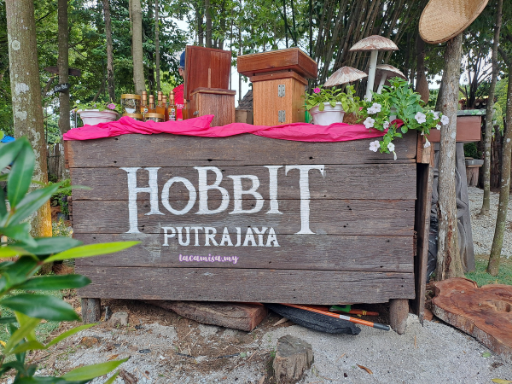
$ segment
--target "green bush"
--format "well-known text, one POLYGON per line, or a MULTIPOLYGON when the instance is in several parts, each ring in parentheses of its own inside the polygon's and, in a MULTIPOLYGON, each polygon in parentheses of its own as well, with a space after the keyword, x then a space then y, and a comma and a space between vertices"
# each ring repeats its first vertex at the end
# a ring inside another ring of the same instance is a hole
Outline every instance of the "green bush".
MULTIPOLYGON (((5 261, 0 263, 0 306, 9 310, 15 315, 6 316, 7 310, 0 317, 0 324, 6 325, 9 333, 9 339, 0 346, 0 378, 15 371, 14 384, 45 384, 86 383, 115 369, 126 360, 113 361, 77 368, 60 377, 48 377, 34 376, 38 366, 26 362, 27 352, 47 349, 79 331, 89 328, 95 324, 86 324, 67 331, 45 344, 37 340, 35 330, 42 320, 53 321, 75 321, 81 319, 71 306, 57 297, 42 293, 33 294, 34 291, 40 291, 81 288, 91 283, 88 278, 80 275, 44 276, 35 276, 44 264, 63 260, 107 254, 125 249, 138 243, 136 242, 124 242, 84 245, 80 241, 67 237, 34 238, 30 236, 28 218, 44 204, 58 191, 62 184, 54 184, 29 192, 35 163, 34 153, 27 139, 22 138, 0 147, 0 171, 11 165, 10 173, 0 175, 0 181, 7 181, 7 194, 0 188, 0 235, 8 238, 7 245, 0 246, 0 259, 14 259, 17 261, 5 261)), ((116 373, 105 383, 114 383, 116 373)))

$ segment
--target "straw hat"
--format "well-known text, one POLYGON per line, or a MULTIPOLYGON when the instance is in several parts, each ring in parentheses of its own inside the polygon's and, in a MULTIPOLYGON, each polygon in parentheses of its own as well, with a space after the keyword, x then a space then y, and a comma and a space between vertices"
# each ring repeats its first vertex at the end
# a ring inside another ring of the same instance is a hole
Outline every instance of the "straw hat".
POLYGON ((422 13, 419 24, 419 31, 422 38, 426 43, 435 44, 445 42, 456 36, 467 28, 479 15, 483 11, 489 0, 430 0, 422 13))

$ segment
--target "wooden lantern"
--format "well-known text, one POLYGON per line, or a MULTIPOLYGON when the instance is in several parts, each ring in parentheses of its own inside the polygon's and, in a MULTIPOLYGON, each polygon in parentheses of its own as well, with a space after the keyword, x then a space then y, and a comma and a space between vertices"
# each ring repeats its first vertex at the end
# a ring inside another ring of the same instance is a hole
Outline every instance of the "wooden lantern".
POLYGON ((307 84, 307 78, 317 78, 317 63, 298 48, 291 48, 282 50, 266 52, 241 56, 237 57, 237 68, 239 73, 249 77, 253 85, 253 109, 255 125, 277 125, 305 121, 304 97, 307 84))

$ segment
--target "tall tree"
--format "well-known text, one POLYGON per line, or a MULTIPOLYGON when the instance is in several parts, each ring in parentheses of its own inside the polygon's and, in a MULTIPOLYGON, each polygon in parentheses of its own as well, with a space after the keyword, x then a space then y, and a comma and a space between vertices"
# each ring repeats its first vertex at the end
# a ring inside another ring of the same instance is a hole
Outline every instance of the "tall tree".
POLYGON ((112 30, 111 24, 110 5, 110 0, 103 0, 103 6, 105 23, 105 27, 107 59, 107 85, 109 97, 111 101, 116 101, 114 80, 113 53, 112 30))
POLYGON ((204 0, 205 9, 206 21, 206 47, 211 48, 212 48, 212 16, 210 0, 204 0))
POLYGON ((159 31, 159 4, 158 0, 155 0, 155 67, 156 75, 157 91, 161 91, 160 76, 160 54, 159 31))
MULTIPOLYGON (((64 84, 69 82, 69 41, 68 18, 68 0, 58 0, 58 54, 59 52, 58 60, 59 84, 64 84)), ((62 134, 66 133, 70 128, 70 105, 69 90, 66 90, 59 93, 59 126, 62 134)))
POLYGON ((457 213, 455 184, 456 180, 455 174, 456 164, 456 133, 460 70, 462 43, 462 33, 447 42, 445 53, 445 61, 441 100, 441 112, 449 118, 449 123, 441 126, 439 173, 439 193, 438 206, 439 228, 436 279, 441 280, 453 277, 464 277, 459 249, 457 230, 457 213))
POLYGON ((492 51, 492 75, 486 110, 486 120, 484 142, 484 162, 483 169, 484 173, 483 177, 484 185, 484 192, 482 206, 480 214, 487 215, 490 209, 490 189, 491 167, 491 154, 492 134, 493 120, 494 98, 495 91, 499 69, 498 64, 498 49, 502 19, 502 14, 503 0, 497 0, 496 21, 494 29, 494 35, 492 51))
MULTIPOLYGON (((507 56, 508 67, 509 71, 508 82, 505 131, 503 139, 501 170, 501 175, 500 192, 496 224, 487 271, 490 274, 494 276, 498 275, 502 248, 506 226, 506 222, 509 199, 510 195, 511 179, 512 143, 512 59, 507 56)), ((507 34, 507 40, 512 41, 512 34, 507 34)))
POLYGON ((142 17, 141 0, 130 0, 132 8, 131 10, 132 22, 133 26, 132 28, 133 32, 132 39, 133 63, 133 78, 136 94, 141 94, 145 89, 143 58, 142 29, 142 17))
MULTIPOLYGON (((6 7, 8 40, 10 79, 12 92, 12 101, 14 132, 16 138, 26 136, 34 149, 36 159, 33 180, 47 184, 48 180, 46 159, 47 155, 43 119, 36 39, 36 28, 34 14, 34 2, 30 0, 5 0, 6 7)), ((31 218, 31 235, 35 237, 52 237, 50 202, 48 202, 40 208, 35 217, 31 218)))

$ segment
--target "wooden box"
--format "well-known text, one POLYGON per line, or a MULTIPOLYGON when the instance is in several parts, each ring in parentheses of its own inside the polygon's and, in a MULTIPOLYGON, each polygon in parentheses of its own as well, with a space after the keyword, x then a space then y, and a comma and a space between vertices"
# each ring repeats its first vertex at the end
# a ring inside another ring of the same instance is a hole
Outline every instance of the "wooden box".
POLYGON ((395 299, 424 299, 424 280, 415 286, 415 276, 426 276, 417 264, 426 265, 425 258, 415 257, 428 249, 428 228, 420 225, 428 223, 429 200, 424 193, 428 188, 421 168, 429 165, 416 163, 416 134, 411 132, 395 142, 398 158, 368 150, 370 139, 334 143, 315 143, 278 140, 247 134, 223 138, 204 138, 165 134, 143 135, 134 134, 96 140, 66 141, 66 155, 73 185, 88 185, 92 190, 73 190, 74 237, 88 244, 111 241, 140 240, 141 244, 116 254, 76 260, 76 272, 91 277, 92 283, 78 292, 81 297, 150 300, 216 301, 287 303, 326 305, 341 303, 380 303, 395 299))
POLYGON ((198 88, 216 88, 225 90, 229 90, 229 81, 231 65, 231 52, 222 50, 193 46, 186 46, 184 96, 187 101, 191 101, 191 94, 198 88))
POLYGON ((237 57, 237 66, 238 72, 249 77, 253 85, 253 120, 255 125, 264 125, 271 126, 305 121, 304 99, 307 83, 307 78, 317 78, 317 63, 298 48, 281 50, 241 56, 237 57))
POLYGON ((192 118, 211 114, 216 115, 212 121, 211 126, 219 126, 229 124, 235 122, 235 97, 236 91, 212 88, 196 88, 191 94, 191 99, 188 105, 188 114, 189 118, 192 118))
POLYGON ((237 61, 237 69, 240 74, 251 77, 258 73, 273 72, 281 70, 291 70, 299 74, 305 78, 317 78, 317 63, 299 48, 291 48, 281 50, 271 51, 260 53, 238 56, 237 61))
MULTIPOLYGON (((456 142, 477 142, 481 140, 481 116, 457 116, 457 131, 456 142)), ((435 143, 440 142, 440 131, 434 128, 430 130, 430 133, 427 137, 430 142, 435 143)))

